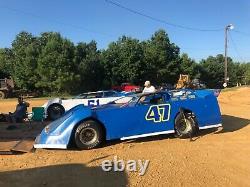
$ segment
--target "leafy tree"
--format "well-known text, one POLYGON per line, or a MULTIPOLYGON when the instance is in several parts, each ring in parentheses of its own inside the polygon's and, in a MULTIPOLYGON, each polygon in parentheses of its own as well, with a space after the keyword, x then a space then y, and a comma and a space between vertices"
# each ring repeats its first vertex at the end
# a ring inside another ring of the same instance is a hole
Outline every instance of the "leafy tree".
POLYGON ((145 69, 146 73, 145 74, 145 79, 151 80, 153 82, 157 84, 166 82, 174 84, 177 80, 180 72, 180 70, 179 47, 177 46, 173 43, 171 43, 167 34, 164 30, 159 30, 152 36, 151 40, 144 42, 144 60, 146 64, 145 69))
POLYGON ((85 43, 79 43, 75 48, 75 54, 74 61, 76 68, 76 73, 80 76, 79 83, 80 86, 77 88, 78 92, 81 91, 88 91, 92 90, 92 91, 100 89, 102 87, 104 72, 103 67, 100 61, 100 51, 97 50, 96 42, 95 41, 91 41, 91 42, 87 44, 85 43))
POLYGON ((244 76, 244 70, 240 64, 241 63, 234 63, 233 61, 229 61, 228 67, 228 71, 229 83, 231 86, 235 86, 241 84, 242 82, 242 80, 244 76))
MULTIPOLYGON (((107 49, 102 51, 98 50, 96 42, 92 41, 88 43, 82 42, 75 45, 69 40, 62 37, 59 33, 51 32, 45 32, 38 36, 34 36, 30 33, 23 31, 18 34, 12 43, 12 47, 8 48, 0 49, 0 78, 12 76, 16 84, 19 88, 26 89, 31 91, 38 90, 45 93, 73 93, 98 90, 103 88, 108 89, 113 85, 121 84, 123 82, 131 82, 137 84, 141 84, 146 80, 150 80, 153 84, 170 83, 174 84, 178 79, 180 73, 185 74, 189 74, 192 78, 199 78, 205 82, 210 88, 221 87, 224 81, 224 56, 220 54, 216 56, 210 56, 198 63, 188 57, 188 54, 179 55, 179 47, 172 43, 164 30, 157 30, 148 41, 140 41, 134 38, 123 36, 116 41, 110 43, 107 49)), ((239 83, 250 84, 250 63, 243 64, 234 62, 231 58, 228 58, 228 66, 229 86, 234 86, 239 83)))
MULTIPOLYGON (((205 82, 206 82, 209 87, 221 87, 224 82, 224 63, 225 59, 223 55, 221 54, 220 54, 215 57, 211 56, 206 59, 201 61, 200 65, 201 65, 200 69, 201 79, 205 82)), ((235 63, 229 56, 228 58, 228 75, 229 79, 228 86, 235 86, 239 83, 241 83, 245 73, 244 69, 240 63, 235 63)))
POLYGON ((201 64, 200 62, 201 68, 200 67, 201 75, 201 80, 204 81, 207 85, 207 86, 211 88, 222 87, 224 80, 223 82, 224 76, 224 59, 223 55, 220 54, 215 57, 211 56, 210 56, 206 59, 201 60, 201 64))
POLYGON ((180 68, 181 75, 182 74, 186 74, 190 75, 191 79, 198 78, 200 78, 200 70, 199 65, 195 62, 196 61, 188 57, 188 54, 184 53, 183 53, 180 58, 181 63, 180 68))
POLYGON ((35 83, 37 82, 38 78, 37 74, 36 73, 37 64, 37 60, 39 53, 39 46, 37 43, 37 39, 30 34, 31 33, 25 32, 23 31, 18 34, 12 44, 12 50, 14 55, 13 62, 13 72, 12 74, 16 84, 18 87, 29 90, 34 90, 35 88, 35 83))
POLYGON ((36 87, 41 89, 46 92, 54 92, 58 93, 63 92, 69 92, 75 86, 74 82, 80 77, 74 74, 74 65, 73 61, 74 55, 74 47, 73 43, 66 39, 62 38, 59 33, 44 33, 39 41, 44 41, 42 49, 40 54, 38 60, 37 72, 39 76, 39 79, 35 85, 36 87))
POLYGON ((248 84, 249 86, 250 82, 250 62, 246 63, 240 64, 240 67, 243 72, 243 76, 242 77, 238 77, 240 78, 240 82, 243 84, 248 84))
POLYGON ((13 51, 11 49, 5 48, 4 49, 0 49, 0 78, 4 78, 8 77, 13 74, 13 72, 14 64, 13 66, 14 60, 13 51))
POLYGON ((110 44, 107 50, 103 51, 103 56, 102 60, 104 67, 106 75, 106 80, 112 85, 120 84, 123 82, 131 82, 136 84, 140 84, 143 80, 144 70, 145 66, 143 56, 144 58, 142 46, 139 41, 139 40, 124 36, 120 38, 119 39, 119 40, 110 44))

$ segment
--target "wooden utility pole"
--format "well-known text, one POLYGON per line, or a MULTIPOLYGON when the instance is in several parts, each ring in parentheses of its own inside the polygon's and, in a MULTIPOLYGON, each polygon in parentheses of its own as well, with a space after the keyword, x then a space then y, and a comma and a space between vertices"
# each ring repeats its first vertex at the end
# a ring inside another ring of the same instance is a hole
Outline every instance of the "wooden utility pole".
POLYGON ((224 70, 224 87, 227 87, 227 48, 228 46, 227 45, 228 41, 227 36, 228 30, 228 26, 226 26, 225 29, 225 55, 224 70))
POLYGON ((227 71, 228 67, 227 69, 228 64, 227 60, 227 56, 228 40, 228 31, 234 28, 235 27, 231 24, 230 24, 226 26, 225 29, 225 58, 224 69, 225 67, 224 72, 224 82, 223 86, 226 87, 227 87, 228 79, 229 81, 228 77, 228 73, 227 71))

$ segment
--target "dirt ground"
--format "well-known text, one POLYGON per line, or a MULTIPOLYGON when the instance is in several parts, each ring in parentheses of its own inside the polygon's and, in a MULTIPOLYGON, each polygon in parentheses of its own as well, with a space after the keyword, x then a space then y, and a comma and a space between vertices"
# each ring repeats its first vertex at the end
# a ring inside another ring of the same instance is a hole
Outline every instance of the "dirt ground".
MULTIPOLYGON (((178 139, 168 135, 146 138, 130 141, 114 141, 103 147, 98 149, 86 151, 68 150, 47 150, 41 149, 34 152, 20 155, 0 155, 0 186, 62 186, 171 186, 250 186, 250 88, 241 88, 234 91, 229 91, 221 93, 219 97, 219 102, 223 118, 223 129, 207 130, 202 132, 200 137, 198 137, 193 141, 178 139), (138 172, 103 172, 100 166, 101 162, 106 159, 113 160, 115 155, 120 159, 127 161, 133 159, 150 160, 147 172, 144 176, 139 176, 138 172)), ((0 112, 14 110, 15 100, 4 102, 0 101, 0 112)), ((30 102, 32 106, 38 106, 44 103, 44 101, 36 100, 30 102)))

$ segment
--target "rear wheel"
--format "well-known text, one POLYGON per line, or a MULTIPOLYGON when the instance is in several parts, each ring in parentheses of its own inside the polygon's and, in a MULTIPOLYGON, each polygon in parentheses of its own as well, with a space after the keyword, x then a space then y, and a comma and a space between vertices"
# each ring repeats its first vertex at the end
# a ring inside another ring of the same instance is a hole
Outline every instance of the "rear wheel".
POLYGON ((175 120, 175 132, 177 136, 177 137, 181 138, 185 138, 193 136, 197 131, 196 123, 194 118, 191 114, 187 113, 182 113, 184 114, 179 113, 181 114, 178 114, 175 120), (185 118, 184 116, 185 114, 185 118))
POLYGON ((65 110, 63 106, 59 104, 53 104, 50 106, 49 107, 47 111, 49 120, 50 119, 51 120, 55 120, 61 117, 65 112, 65 110))
POLYGON ((80 124, 77 128, 75 132, 75 142, 76 146, 80 149, 90 149, 98 147, 103 141, 104 137, 103 134, 103 130, 100 124, 94 121, 90 120, 89 120, 80 124))
POLYGON ((0 99, 4 99, 6 96, 6 94, 2 91, 0 91, 0 99))

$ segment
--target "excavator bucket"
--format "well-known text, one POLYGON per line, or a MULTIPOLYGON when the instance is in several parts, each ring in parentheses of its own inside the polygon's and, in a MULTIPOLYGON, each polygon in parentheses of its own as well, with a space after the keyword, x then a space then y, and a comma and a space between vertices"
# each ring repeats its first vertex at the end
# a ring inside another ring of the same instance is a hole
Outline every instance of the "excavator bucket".
POLYGON ((178 81, 176 85, 176 89, 186 88, 190 83, 190 79, 189 75, 180 74, 179 80, 178 81))

